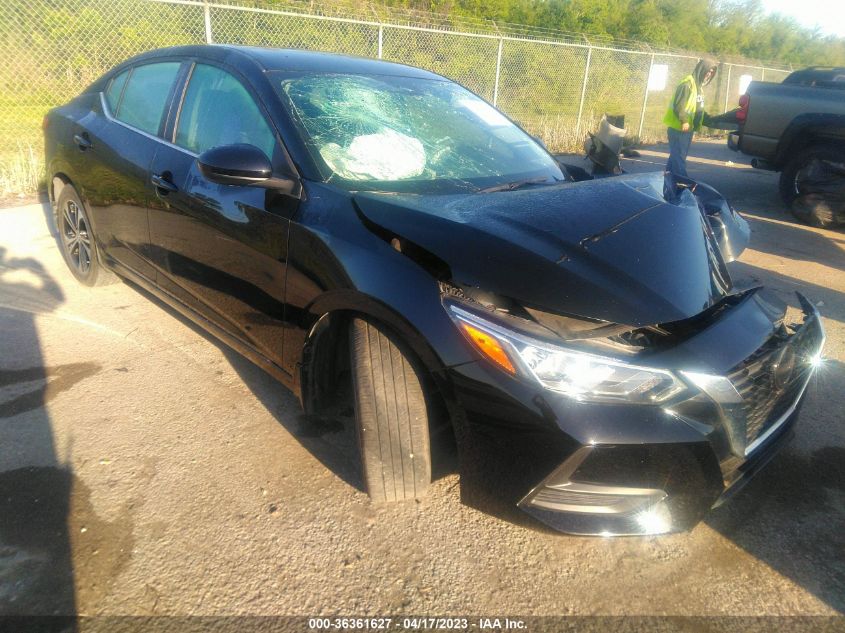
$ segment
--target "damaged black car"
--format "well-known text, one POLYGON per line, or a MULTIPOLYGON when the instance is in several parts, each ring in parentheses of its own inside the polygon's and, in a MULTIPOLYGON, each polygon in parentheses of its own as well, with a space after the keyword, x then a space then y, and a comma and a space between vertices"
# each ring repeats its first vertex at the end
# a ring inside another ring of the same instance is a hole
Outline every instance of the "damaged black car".
POLYGON ((765 464, 789 436, 824 343, 822 324, 815 307, 803 297, 795 314, 763 288, 734 288, 727 265, 749 242, 749 226, 718 192, 706 185, 657 173, 578 181, 533 138, 481 98, 439 75, 398 64, 311 52, 224 46, 188 46, 151 51, 124 62, 45 118, 47 167, 61 250, 74 277, 91 286, 117 276, 146 289, 261 366, 298 395, 309 420, 354 410, 350 421, 359 447, 361 483, 376 502, 423 497, 450 441, 456 446, 463 487, 480 483, 484 496, 521 509, 554 529, 577 534, 656 534, 689 529, 765 464))

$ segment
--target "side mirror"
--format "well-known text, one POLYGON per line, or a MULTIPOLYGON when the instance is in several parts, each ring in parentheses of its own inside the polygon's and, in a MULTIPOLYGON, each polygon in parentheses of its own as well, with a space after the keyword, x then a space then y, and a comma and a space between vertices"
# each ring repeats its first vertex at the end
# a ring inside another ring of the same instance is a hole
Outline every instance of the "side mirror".
POLYGON ((248 186, 260 186, 268 184, 273 175, 270 161, 263 151, 253 145, 245 144, 232 144, 212 148, 202 153, 197 159, 199 169, 203 176, 210 181, 221 184, 248 186))

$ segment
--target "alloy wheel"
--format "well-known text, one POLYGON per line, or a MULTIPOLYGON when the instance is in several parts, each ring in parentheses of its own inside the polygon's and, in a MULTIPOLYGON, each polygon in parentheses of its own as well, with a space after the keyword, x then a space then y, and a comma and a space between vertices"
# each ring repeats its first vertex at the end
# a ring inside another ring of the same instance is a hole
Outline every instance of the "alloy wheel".
POLYGON ((61 234, 63 243, 70 262, 76 269, 80 275, 85 276, 89 273, 91 266, 92 247, 88 221, 82 208, 73 200, 68 200, 62 211, 61 224, 61 234))
POLYGON ((793 180, 793 192, 796 196, 801 194, 800 193, 799 183, 800 173, 800 169, 798 172, 797 171, 793 180))

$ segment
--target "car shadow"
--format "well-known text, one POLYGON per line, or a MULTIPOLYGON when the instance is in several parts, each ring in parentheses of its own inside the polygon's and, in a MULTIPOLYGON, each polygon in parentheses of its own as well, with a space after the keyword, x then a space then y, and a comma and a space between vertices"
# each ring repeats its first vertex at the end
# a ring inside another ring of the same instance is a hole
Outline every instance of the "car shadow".
POLYGON ((740 261, 729 264, 729 269, 736 288, 746 288, 756 286, 763 286, 772 291, 781 299, 793 308, 801 308, 795 292, 801 293, 814 304, 825 319, 845 324, 845 293, 823 285, 808 282, 795 277, 740 261))
MULTIPOLYGON (((540 532, 556 533, 545 525, 517 508, 516 504, 525 492, 524 474, 536 457, 536 442, 530 442, 520 451, 512 436, 505 438, 475 434, 464 443, 472 449, 462 450, 459 462, 454 437, 432 437, 432 481, 459 473, 459 490, 461 503, 496 518, 540 532)), ((345 399, 348 403, 322 416, 310 416, 302 413, 300 403, 291 392, 259 367, 192 324, 187 323, 219 348, 239 377, 266 409, 296 440, 328 469, 350 486, 361 492, 366 492, 361 469, 351 394, 345 399)))
MULTIPOLYGON (((817 370, 807 391, 793 440, 732 499, 709 514, 704 523, 838 611, 845 612, 845 489, 845 362, 829 357, 817 370)), ((788 262, 803 260, 845 270, 842 248, 829 233, 750 216, 753 231, 750 248, 783 258, 784 266, 776 269, 758 267, 741 260, 730 264, 732 277, 738 286, 765 285, 793 308, 801 308, 795 291, 805 295, 818 309, 827 323, 845 324, 845 293, 825 285, 805 281, 789 274, 788 262)))
MULTIPOLYGON (((4 246, 0 248, 0 405, 0 561, 0 616, 75 615, 76 609, 72 537, 69 531, 70 518, 87 500, 84 489, 68 464, 59 458, 47 404, 57 394, 70 388, 99 369, 94 364, 81 362, 49 367, 42 355, 36 316, 55 311, 65 300, 60 288, 37 259, 12 257, 4 246)), ((63 631, 75 630, 73 619, 60 622, 63 631)))
POLYGON ((785 210, 783 214, 748 212, 743 213, 757 239, 753 239, 752 247, 755 251, 802 262, 812 262, 841 271, 845 271, 845 236, 830 230, 815 229, 799 223, 785 210))
POLYGON ((125 284, 203 338, 218 349, 244 384, 279 424, 283 427, 307 450, 327 468, 349 485, 359 490, 364 489, 357 457, 357 444, 351 423, 352 410, 342 408, 330 415, 319 417, 305 415, 298 400, 293 393, 274 377, 157 297, 143 288, 130 281, 124 280, 125 284))
POLYGON ((845 448, 842 444, 843 408, 845 401, 841 393, 845 380, 845 364, 837 360, 826 360, 814 378, 793 439, 749 484, 727 503, 712 511, 705 520, 706 524, 758 559, 841 613, 845 613, 845 513, 845 448), (829 444, 815 442, 808 448, 801 447, 808 432, 824 437, 826 427, 834 430, 829 444), (833 401, 822 402, 833 392, 833 401), (838 430, 840 435, 837 442, 834 432, 838 430))
POLYGON ((227 346, 219 347, 242 381, 258 399, 264 408, 307 450, 325 467, 350 486, 361 492, 365 491, 358 455, 358 448, 354 425, 354 414, 350 402, 348 406, 341 406, 329 414, 321 416, 309 416, 303 412, 299 401, 292 392, 260 368, 227 346))
MULTIPOLYGON (((350 393, 348 406, 343 406, 322 416, 306 416, 294 394, 274 377, 151 293, 131 282, 125 281, 128 286, 169 314, 219 350, 244 384, 273 418, 324 466, 348 485, 361 492, 366 492, 362 476, 350 393)), ((528 449, 523 451, 521 460, 515 459, 513 438, 505 442, 500 438, 475 436, 466 443, 474 448, 466 454, 465 464, 459 463, 453 438, 444 438, 437 452, 432 474, 434 481, 459 472, 461 502, 482 512, 509 522, 542 532, 556 533, 517 508, 516 504, 524 490, 519 487, 517 472, 526 470, 518 465, 532 462, 532 455, 528 449)))

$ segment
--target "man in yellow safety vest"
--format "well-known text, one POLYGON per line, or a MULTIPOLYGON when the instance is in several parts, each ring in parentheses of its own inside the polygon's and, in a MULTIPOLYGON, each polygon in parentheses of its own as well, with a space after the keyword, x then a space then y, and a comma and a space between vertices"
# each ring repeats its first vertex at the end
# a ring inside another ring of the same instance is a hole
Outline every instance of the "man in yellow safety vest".
POLYGON ((663 120, 666 125, 670 149, 666 170, 676 175, 687 177, 686 160, 694 133, 699 131, 709 118, 704 109, 703 89, 716 74, 717 62, 709 58, 704 58, 699 60, 692 74, 688 75, 678 84, 663 120))

